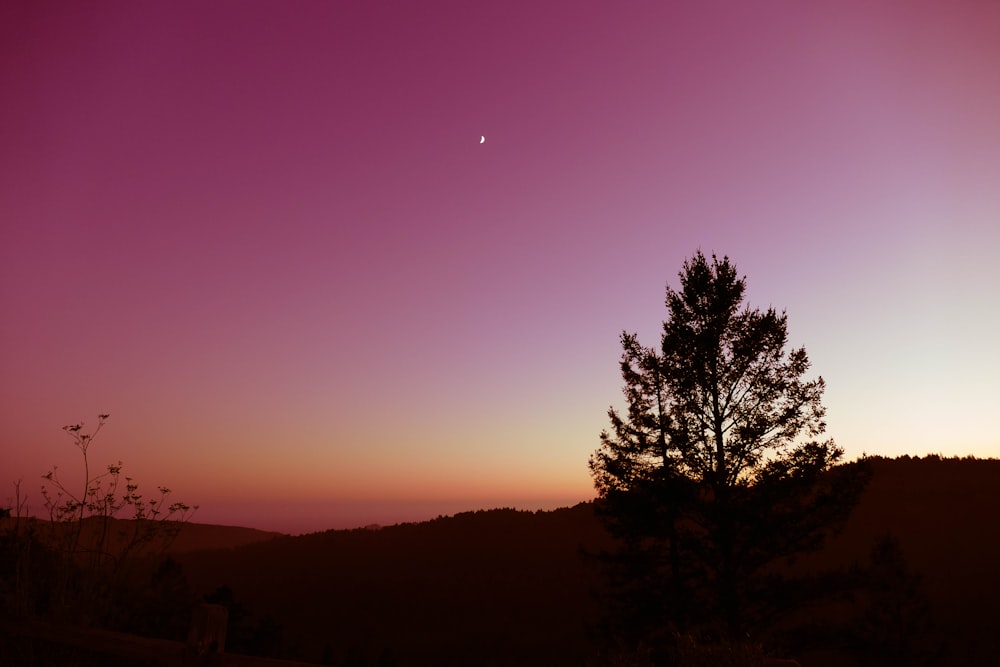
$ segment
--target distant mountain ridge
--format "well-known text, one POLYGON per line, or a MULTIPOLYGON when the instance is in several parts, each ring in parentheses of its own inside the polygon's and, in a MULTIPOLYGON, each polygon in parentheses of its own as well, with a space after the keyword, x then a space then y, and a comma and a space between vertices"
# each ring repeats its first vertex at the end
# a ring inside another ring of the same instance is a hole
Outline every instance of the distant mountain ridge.
POLYGON ((187 523, 182 526, 177 536, 169 547, 167 552, 180 554, 193 551, 218 549, 222 548, 233 549, 288 536, 284 533, 234 526, 193 523, 187 523))
MULTIPOLYGON (((231 549, 286 536, 280 533, 236 526, 215 525, 190 522, 165 522, 158 538, 152 546, 155 550, 170 554, 179 554, 200 550, 231 549), (172 537, 161 534, 176 529, 176 535, 172 537)), ((49 520, 36 517, 10 517, 0 519, 0 531, 8 529, 20 521, 25 529, 29 526, 44 535, 57 534, 68 529, 75 529, 77 522, 73 521, 52 524, 49 520)), ((113 539, 126 539, 133 533, 134 521, 130 519, 112 519, 107 520, 107 532, 113 539)), ((82 537, 85 543, 94 539, 94 534, 99 531, 104 520, 99 517, 84 518, 82 537)))

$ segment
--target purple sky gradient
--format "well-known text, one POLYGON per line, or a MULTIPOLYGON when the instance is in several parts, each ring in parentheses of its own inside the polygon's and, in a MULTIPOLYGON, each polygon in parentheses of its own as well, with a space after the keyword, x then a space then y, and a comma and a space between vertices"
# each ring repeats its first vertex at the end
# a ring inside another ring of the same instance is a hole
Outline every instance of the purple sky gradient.
POLYGON ((54 463, 72 476, 75 452, 59 426, 113 415, 91 452, 96 464, 118 461, 148 489, 167 483, 178 498, 201 505, 197 520, 296 531, 410 520, 486 506, 554 507, 594 496, 586 465, 611 404, 621 405, 618 334, 634 330, 650 346, 658 341, 664 287, 696 249, 730 255, 748 279, 752 304, 787 309, 793 345, 806 345, 816 373, 826 377, 829 432, 852 458, 862 453, 1000 456, 995 420, 1000 366, 1000 2, 669 2, 566 2, 4 2, 0 17, 0 484, 23 477, 32 511, 42 509, 36 479, 54 463))

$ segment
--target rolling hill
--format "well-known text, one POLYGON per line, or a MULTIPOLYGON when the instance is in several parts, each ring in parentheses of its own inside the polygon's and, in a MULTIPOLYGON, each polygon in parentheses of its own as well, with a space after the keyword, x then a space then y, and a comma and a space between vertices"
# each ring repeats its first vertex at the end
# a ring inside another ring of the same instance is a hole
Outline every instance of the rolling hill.
MULTIPOLYGON (((294 657, 337 664, 460 665, 581 665, 588 657, 587 632, 598 611, 592 592, 599 583, 594 563, 581 555, 582 551, 594 552, 609 543, 589 503, 570 508, 536 513, 505 509, 464 513, 423 523, 275 538, 228 549, 177 554, 190 583, 202 594, 225 584, 246 608, 279 624, 294 657)), ((900 540, 909 569, 921 575, 932 631, 949 654, 937 665, 989 664, 1000 648, 993 626, 1000 613, 1000 460, 913 458, 872 460, 874 475, 846 529, 821 552, 804 561, 811 567, 844 566, 866 559, 873 542, 888 531, 900 540)))

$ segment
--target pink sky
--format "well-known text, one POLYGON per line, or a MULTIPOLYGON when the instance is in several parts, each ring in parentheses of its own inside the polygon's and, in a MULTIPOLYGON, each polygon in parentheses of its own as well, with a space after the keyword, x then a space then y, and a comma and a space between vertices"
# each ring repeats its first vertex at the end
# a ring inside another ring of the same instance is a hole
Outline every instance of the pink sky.
POLYGON ((166 483, 179 499, 200 505, 198 521, 297 531, 421 519, 479 507, 549 508, 593 497, 586 465, 611 404, 621 405, 618 334, 624 329, 657 343, 665 286, 695 249, 729 255, 747 277, 753 304, 787 309, 793 344, 808 347, 815 372, 826 377, 829 432, 848 453, 1000 456, 995 426, 1000 362, 1000 2, 671 2, 565 2, 8 2, 0 11, 0 485, 24 478, 31 510, 40 511, 39 476, 55 463, 72 479, 76 454, 61 425, 113 415, 91 452, 96 464, 118 461, 148 490, 166 483))

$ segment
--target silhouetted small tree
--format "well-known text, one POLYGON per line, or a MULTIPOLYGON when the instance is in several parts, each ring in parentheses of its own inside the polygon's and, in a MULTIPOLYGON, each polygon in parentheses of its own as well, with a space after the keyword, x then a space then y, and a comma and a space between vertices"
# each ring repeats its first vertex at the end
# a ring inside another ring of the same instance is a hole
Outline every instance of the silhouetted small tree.
POLYGON ((601 433, 601 445, 588 462, 599 495, 598 510, 621 548, 604 556, 612 588, 617 594, 609 604, 618 633, 632 641, 659 644, 676 657, 681 637, 709 644, 743 642, 759 634, 799 600, 801 591, 789 585, 775 566, 786 558, 818 548, 828 532, 844 523, 869 476, 863 465, 836 466, 844 453, 830 440, 818 439, 824 433, 823 378, 806 379, 809 363, 805 348, 787 350, 787 317, 783 311, 753 309, 744 303, 746 283, 728 258, 708 260, 700 251, 682 266, 679 290, 666 288, 667 315, 659 349, 642 347, 635 334, 623 333, 621 369, 628 412, 609 409, 611 430, 601 433))
POLYGON ((902 667, 914 667, 940 664, 944 650, 943 646, 935 641, 929 606, 922 589, 921 578, 907 567, 901 544, 895 536, 887 533, 875 542, 871 550, 868 567, 860 570, 855 578, 863 583, 854 594, 855 604, 861 606, 862 612, 847 629, 849 647, 862 666, 895 665, 902 667))

